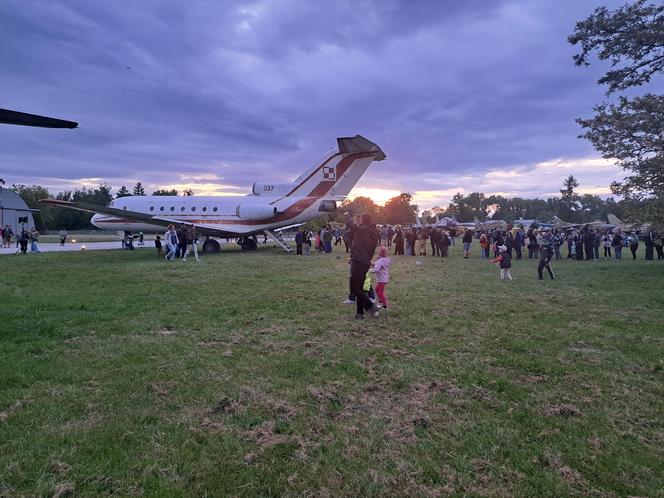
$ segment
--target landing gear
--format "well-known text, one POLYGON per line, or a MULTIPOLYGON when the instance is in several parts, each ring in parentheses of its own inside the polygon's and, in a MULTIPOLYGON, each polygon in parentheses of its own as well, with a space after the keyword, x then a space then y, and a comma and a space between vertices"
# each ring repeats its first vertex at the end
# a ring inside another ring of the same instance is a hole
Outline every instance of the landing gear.
POLYGON ((206 238, 206 239, 203 244, 202 249, 203 253, 208 254, 219 253, 221 249, 218 241, 212 239, 206 238))

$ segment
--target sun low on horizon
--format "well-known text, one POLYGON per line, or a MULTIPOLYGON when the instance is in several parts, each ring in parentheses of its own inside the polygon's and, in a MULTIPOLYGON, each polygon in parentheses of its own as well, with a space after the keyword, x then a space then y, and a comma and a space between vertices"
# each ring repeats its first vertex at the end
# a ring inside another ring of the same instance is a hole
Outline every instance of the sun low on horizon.
POLYGON ((348 196, 349 201, 359 197, 366 197, 371 199, 376 205, 383 205, 390 199, 401 194, 401 191, 397 190, 367 187, 359 187, 353 189, 348 196))

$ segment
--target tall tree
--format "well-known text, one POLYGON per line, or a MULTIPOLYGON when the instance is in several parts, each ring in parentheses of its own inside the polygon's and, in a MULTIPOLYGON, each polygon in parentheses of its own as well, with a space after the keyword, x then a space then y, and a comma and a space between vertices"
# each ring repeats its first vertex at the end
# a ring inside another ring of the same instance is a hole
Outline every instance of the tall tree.
POLYGON ((38 201, 51 197, 46 187, 35 185, 13 184, 10 189, 21 197, 25 201, 29 208, 39 209, 39 212, 33 212, 33 217, 36 227, 39 231, 43 231, 51 226, 53 215, 53 209, 50 205, 41 203, 38 201))
MULTIPOLYGON (((659 225, 660 229, 664 228, 664 94, 647 93, 630 99, 621 95, 616 103, 606 102, 596 105, 594 118, 576 120, 586 132, 582 136, 590 141, 603 157, 617 160, 617 164, 632 174, 622 182, 614 182, 611 189, 633 204, 627 212, 637 213, 636 217, 648 217, 659 225)), ((580 45, 581 51, 573 57, 576 65, 588 67, 590 55, 595 52, 600 60, 610 60, 612 66, 597 82, 607 86, 606 96, 646 84, 664 73, 664 5, 646 4, 646 0, 640 0, 611 11, 604 7, 597 8, 589 18, 577 23, 574 31, 567 40, 574 45, 580 45)))
POLYGON ((454 214, 458 222, 471 222, 476 218, 480 220, 486 219, 488 213, 487 210, 488 205, 487 198, 483 193, 474 192, 465 196, 460 193, 454 195, 447 211, 454 214))
POLYGON ((193 190, 191 189, 184 189, 182 193, 183 196, 193 196, 194 194, 193 190))
POLYGON ((335 214, 334 219, 340 222, 344 222, 344 213, 347 212, 353 216, 366 213, 370 215, 374 223, 380 223, 382 220, 380 216, 380 208, 371 198, 359 196, 353 199, 344 201, 338 210, 335 214))
POLYGON ((118 191, 116 197, 116 198, 127 197, 125 196, 130 196, 132 195, 129 191, 126 186, 123 185, 118 191))
POLYGON ((133 189, 133 195, 136 196, 145 196, 145 192, 141 182, 140 181, 135 184, 135 185, 133 189))
POLYGON ((417 205, 412 204, 412 195, 407 193, 401 193, 400 195, 390 198, 381 210, 383 219, 386 223, 395 224, 409 224, 414 223, 417 215, 418 209, 417 205))
POLYGON ((580 185, 573 175, 571 175, 563 181, 563 189, 560 190, 561 196, 559 216, 564 219, 573 221, 577 221, 576 217, 578 196, 574 190, 580 185))

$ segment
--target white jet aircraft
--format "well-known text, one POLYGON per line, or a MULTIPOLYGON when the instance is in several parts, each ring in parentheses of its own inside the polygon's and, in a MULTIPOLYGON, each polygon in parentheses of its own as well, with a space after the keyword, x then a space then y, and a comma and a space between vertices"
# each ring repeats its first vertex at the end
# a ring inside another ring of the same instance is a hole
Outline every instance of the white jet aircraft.
POLYGON ((273 234, 272 230, 300 225, 327 213, 336 211, 338 203, 344 200, 372 162, 387 158, 379 146, 360 135, 353 137, 337 138, 338 151, 330 154, 319 164, 305 172, 292 182, 257 182, 253 184, 252 193, 244 196, 131 196, 114 199, 107 207, 81 202, 71 202, 47 198, 41 202, 72 209, 95 213, 91 220, 92 224, 100 229, 136 232, 160 232, 170 224, 194 225, 199 233, 207 237, 203 244, 203 252, 214 253, 220 250, 219 242, 209 237, 235 238, 261 234, 269 235, 286 250, 291 251, 281 238, 273 234))

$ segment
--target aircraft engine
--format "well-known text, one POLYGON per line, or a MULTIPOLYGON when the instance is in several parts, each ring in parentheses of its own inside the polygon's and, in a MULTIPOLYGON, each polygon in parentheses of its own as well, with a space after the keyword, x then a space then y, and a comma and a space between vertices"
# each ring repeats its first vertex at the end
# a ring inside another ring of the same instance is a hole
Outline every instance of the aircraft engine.
POLYGON ((319 207, 319 211, 322 212, 335 212, 337 209, 336 201, 325 200, 320 203, 319 207))
POLYGON ((242 205, 238 205, 236 209, 236 214, 240 219, 255 221, 265 220, 277 216, 278 212, 276 206, 256 204, 244 204, 242 205))
POLYGON ((271 183, 261 182, 255 182, 252 187, 252 194, 260 196, 285 196, 289 194, 293 188, 295 188, 296 184, 292 182, 271 183))

